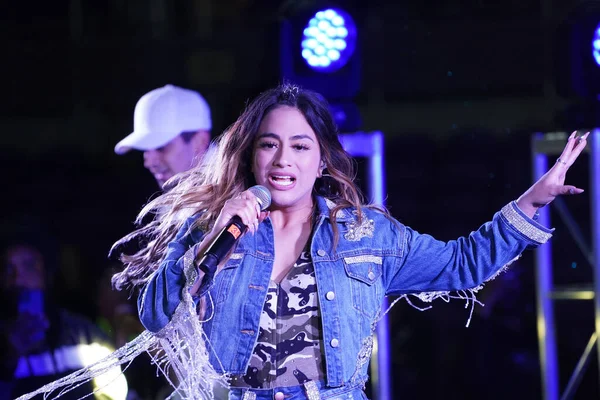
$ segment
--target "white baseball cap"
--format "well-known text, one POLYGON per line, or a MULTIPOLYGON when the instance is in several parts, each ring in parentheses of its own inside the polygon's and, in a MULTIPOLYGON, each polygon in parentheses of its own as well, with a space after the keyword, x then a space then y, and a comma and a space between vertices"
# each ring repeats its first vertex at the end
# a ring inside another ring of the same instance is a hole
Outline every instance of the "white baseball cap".
POLYGON ((197 92, 171 85, 166 86, 152 90, 140 98, 136 105, 134 113, 134 131, 115 145, 115 153, 123 154, 132 149, 141 150, 150 150, 162 147, 183 132, 203 130, 210 131, 212 127, 210 109, 205 99, 197 92))

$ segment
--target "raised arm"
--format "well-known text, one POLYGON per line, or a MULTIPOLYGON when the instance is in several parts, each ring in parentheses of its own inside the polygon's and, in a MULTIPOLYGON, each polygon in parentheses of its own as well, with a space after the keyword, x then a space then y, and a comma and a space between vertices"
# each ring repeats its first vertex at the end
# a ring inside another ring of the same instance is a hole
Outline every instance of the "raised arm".
POLYGON ((550 239, 552 230, 540 225, 532 219, 539 208, 548 204, 560 195, 569 195, 582 193, 583 189, 565 184, 566 174, 586 145, 586 139, 589 133, 577 138, 575 131, 569 138, 561 155, 554 166, 515 201, 505 206, 492 220, 467 236, 447 242, 439 241, 428 235, 421 234, 407 227, 400 237, 403 256, 398 262, 388 286, 388 293, 399 294, 429 292, 443 292, 476 288, 521 254, 527 247, 536 247, 550 239))
POLYGON ((467 236, 446 242, 438 240, 429 235, 420 233, 406 227, 402 245, 404 255, 399 261, 388 291, 389 293, 398 294, 434 292, 446 292, 476 288, 489 279, 499 270, 521 254, 528 247, 536 247, 550 239, 552 230, 543 227, 524 214, 515 202, 511 202, 494 215, 492 220, 467 236))

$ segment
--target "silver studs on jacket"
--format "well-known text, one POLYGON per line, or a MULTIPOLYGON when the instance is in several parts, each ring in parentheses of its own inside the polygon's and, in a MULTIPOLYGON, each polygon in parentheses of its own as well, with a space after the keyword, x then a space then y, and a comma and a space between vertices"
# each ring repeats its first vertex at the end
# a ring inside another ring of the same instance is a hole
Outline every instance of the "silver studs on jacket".
MULTIPOLYGON (((371 219, 367 219, 363 214, 363 219, 361 223, 360 223, 355 219, 346 223, 347 231, 344 235, 344 238, 349 241, 360 241, 364 237, 373 237, 374 227, 374 221, 371 219)), ((358 214, 354 210, 353 214, 358 214)))

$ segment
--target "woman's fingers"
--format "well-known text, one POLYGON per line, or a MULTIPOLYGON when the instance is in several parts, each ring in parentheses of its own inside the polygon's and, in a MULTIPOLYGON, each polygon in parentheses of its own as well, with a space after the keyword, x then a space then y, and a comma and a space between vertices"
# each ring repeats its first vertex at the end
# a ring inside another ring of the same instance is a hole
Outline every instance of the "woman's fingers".
POLYGON ((245 200, 246 198, 245 209, 247 213, 248 220, 246 225, 247 225, 250 231, 254 234, 258 228, 259 220, 261 211, 260 206, 256 197, 251 191, 247 190, 243 193, 245 200))
POLYGON ((255 233, 258 227, 259 221, 261 214, 260 206, 255 195, 249 191, 244 191, 234 198, 226 202, 227 213, 232 216, 235 215, 239 216, 243 223, 247 226, 249 231, 255 233))
POLYGON ((574 140, 577 134, 577 131, 573 131, 569 137, 567 142, 560 156, 559 155, 559 159, 566 161, 569 156, 574 148, 575 140, 574 140))
POLYGON ((218 218, 217 217, 218 222, 214 225, 218 228, 222 228, 232 217, 236 215, 242 220, 243 224, 247 226, 249 231, 253 233, 257 231, 259 224, 269 215, 269 211, 262 211, 256 196, 251 191, 247 190, 226 201, 222 210, 218 218))
POLYGON ((566 174, 571 165, 573 165, 587 144, 586 140, 589 135, 589 132, 578 138, 577 139, 576 132, 573 132, 560 156, 556 161, 555 165, 519 198, 518 203, 530 212, 534 209, 542 207, 552 202, 557 196, 564 195, 574 195, 583 193, 585 191, 572 185, 565 185, 566 174))
POLYGON ((239 211, 239 215, 243 222, 248 228, 253 234, 256 230, 258 218, 256 211, 255 204, 254 205, 255 200, 245 199, 241 206, 242 207, 239 211))
POLYGON ((567 163, 569 167, 574 163, 581 153, 585 147, 587 143, 587 136, 588 138, 590 132, 588 132, 582 136, 578 138, 573 140, 574 144, 573 143, 573 148, 568 158, 567 163))
POLYGON ((576 136, 577 131, 574 131, 569 138, 568 141, 559 158, 557 158, 556 165, 560 168, 564 168, 568 169, 574 163, 585 147, 587 143, 586 140, 589 134, 589 132, 582 136, 578 138, 576 136))
POLYGON ((260 215, 258 220, 259 224, 263 222, 270 214, 270 211, 261 211, 260 215))
POLYGON ((549 190, 549 195, 550 195, 552 199, 559 196, 564 195, 573 195, 580 194, 584 192, 584 190, 575 186, 571 185, 558 185, 551 187, 549 190))
POLYGON ((574 186, 570 185, 565 185, 560 188, 560 194, 565 195, 571 195, 580 194, 584 192, 584 189, 578 188, 574 186))

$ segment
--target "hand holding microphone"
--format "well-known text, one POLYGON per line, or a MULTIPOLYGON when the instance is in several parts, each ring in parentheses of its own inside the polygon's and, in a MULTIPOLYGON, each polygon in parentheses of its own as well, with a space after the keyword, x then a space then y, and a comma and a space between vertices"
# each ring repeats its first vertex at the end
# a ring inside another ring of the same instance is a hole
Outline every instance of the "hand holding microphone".
POLYGON ((271 201, 271 197, 268 189, 263 186, 255 185, 231 199, 226 201, 213 227, 213 232, 219 232, 229 225, 233 220, 237 220, 245 226, 242 233, 247 229, 254 233, 258 226, 258 224, 264 220, 268 214, 265 210, 270 206, 271 201))
POLYGON ((248 230, 255 233, 260 223, 268 216, 268 212, 263 211, 270 206, 271 200, 271 196, 268 190, 264 186, 256 185, 243 192, 238 196, 225 202, 224 206, 216 220, 213 228, 213 232, 219 232, 212 243, 203 254, 197 264, 200 269, 207 274, 214 274, 218 265, 232 248, 240 237, 248 230))

